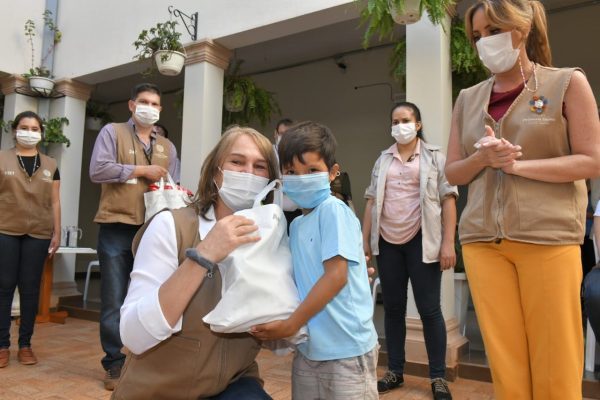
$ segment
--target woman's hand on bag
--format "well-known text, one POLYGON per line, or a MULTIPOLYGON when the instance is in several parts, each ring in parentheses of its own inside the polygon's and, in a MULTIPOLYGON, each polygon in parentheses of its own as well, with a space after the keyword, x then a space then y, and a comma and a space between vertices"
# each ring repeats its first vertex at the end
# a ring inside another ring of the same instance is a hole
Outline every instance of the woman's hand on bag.
POLYGON ((495 137, 494 132, 491 127, 485 125, 485 136, 474 145, 480 158, 482 163, 486 166, 499 169, 511 166, 516 160, 522 156, 521 147, 517 145, 516 146, 503 138, 499 139, 495 137))
POLYGON ((292 336, 300 329, 297 327, 288 319, 285 320, 281 320, 275 321, 269 323, 257 325, 252 327, 249 333, 255 337, 260 340, 274 340, 286 338, 292 336))
POLYGON ((443 271, 454 267, 456 263, 456 256, 454 244, 453 242, 447 242, 442 239, 442 243, 440 251, 440 269, 443 271))
POLYGON ((260 237, 256 234, 250 235, 258 230, 258 228, 251 219, 242 216, 234 215, 230 215, 219 220, 202 241, 197 246, 197 250, 207 259, 214 262, 220 262, 234 250, 244 244, 260 241, 260 237))

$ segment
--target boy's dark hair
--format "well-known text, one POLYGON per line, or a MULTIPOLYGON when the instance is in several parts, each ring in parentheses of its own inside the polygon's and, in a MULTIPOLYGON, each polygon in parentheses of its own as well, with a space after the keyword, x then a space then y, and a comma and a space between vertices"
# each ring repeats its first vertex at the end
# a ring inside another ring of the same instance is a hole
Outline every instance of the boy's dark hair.
POLYGON ((420 111, 416 104, 406 101, 402 102, 395 103, 390 112, 390 119, 392 119, 393 113, 398 108, 407 108, 412 110, 414 117, 415 115, 416 122, 421 122, 421 128, 417 131, 417 135, 421 140, 425 141, 423 134, 422 122, 421 115, 420 111))
POLYGON ((297 157, 300 162, 304 164, 303 154, 309 152, 315 152, 319 154, 324 161, 329 170, 335 163, 335 153, 337 142, 330 129, 323 125, 310 121, 305 121, 292 126, 288 130, 282 138, 278 148, 279 157, 281 166, 285 167, 293 164, 294 157, 297 157))
POLYGON ((159 95, 159 97, 163 97, 161 91, 157 85, 149 83, 141 83, 133 87, 131 94, 131 100, 134 101, 136 100, 138 95, 143 92, 151 92, 159 95))

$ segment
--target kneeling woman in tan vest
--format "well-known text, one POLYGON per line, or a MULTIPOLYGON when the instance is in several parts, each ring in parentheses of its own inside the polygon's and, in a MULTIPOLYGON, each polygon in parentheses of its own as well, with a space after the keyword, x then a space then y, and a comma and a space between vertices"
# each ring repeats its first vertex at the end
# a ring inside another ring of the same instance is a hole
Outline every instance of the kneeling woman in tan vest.
POLYGON ((214 308, 221 297, 221 277, 215 263, 219 262, 240 245, 257 241, 256 236, 246 235, 258 229, 252 220, 232 215, 236 211, 251 207, 255 196, 273 179, 278 176, 276 159, 269 140, 251 128, 233 127, 226 132, 202 165, 200 182, 193 204, 186 208, 157 214, 151 222, 142 228, 143 235, 137 249, 128 293, 121 311, 120 332, 123 343, 133 354, 128 357, 120 380, 113 395, 112 399, 193 399, 204 398, 227 399, 271 399, 263 389, 255 359, 259 350, 259 342, 247 334, 214 334, 202 321, 202 317, 214 308))
POLYGON ((11 307, 15 290, 18 286, 20 298, 20 320, 17 358, 21 364, 29 365, 36 364, 37 360, 31 349, 31 341, 38 305, 41 278, 45 257, 54 255, 60 243, 60 200, 59 195, 60 179, 56 161, 39 152, 37 146, 41 140, 43 132, 42 119, 32 111, 26 111, 17 115, 11 127, 16 141, 15 147, 0 151, 0 368, 8 366, 10 356, 10 341, 11 307))
POLYGON ((468 201, 460 219, 459 232, 467 275, 492 374, 496 400, 575 400, 582 398, 583 346, 580 297, 582 271, 579 244, 583 241, 587 200, 585 178, 598 176, 600 172, 600 128, 593 93, 583 72, 572 68, 552 68, 544 7, 539 1, 519 0, 504 1, 479 0, 465 13, 466 30, 484 64, 494 74, 491 78, 461 92, 455 104, 447 155, 446 176, 451 184, 468 185, 468 201))

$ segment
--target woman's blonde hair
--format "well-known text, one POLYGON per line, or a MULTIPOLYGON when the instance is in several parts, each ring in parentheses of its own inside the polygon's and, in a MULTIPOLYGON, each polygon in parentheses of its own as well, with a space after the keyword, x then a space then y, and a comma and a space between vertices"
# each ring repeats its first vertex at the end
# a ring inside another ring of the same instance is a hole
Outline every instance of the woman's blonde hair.
POLYGON ((543 66, 552 66, 552 57, 547 32, 547 24, 544 6, 537 0, 477 0, 477 2, 468 9, 465 15, 465 26, 467 35, 473 45, 474 43, 472 23, 473 16, 477 10, 482 9, 489 21, 502 29, 510 30, 516 29, 525 35, 529 29, 529 34, 527 38, 526 49, 529 59, 543 66))
POLYGON ((234 125, 228 128, 223 134, 220 140, 204 161, 201 171, 201 175, 197 191, 192 201, 191 206, 195 208, 196 212, 205 218, 208 210, 216 204, 218 196, 218 189, 215 183, 214 178, 225 159, 230 152, 235 141, 242 135, 246 135, 253 139, 257 146, 261 154, 267 162, 268 175, 270 181, 279 176, 279 169, 277 160, 271 142, 267 138, 257 131, 251 128, 234 125))

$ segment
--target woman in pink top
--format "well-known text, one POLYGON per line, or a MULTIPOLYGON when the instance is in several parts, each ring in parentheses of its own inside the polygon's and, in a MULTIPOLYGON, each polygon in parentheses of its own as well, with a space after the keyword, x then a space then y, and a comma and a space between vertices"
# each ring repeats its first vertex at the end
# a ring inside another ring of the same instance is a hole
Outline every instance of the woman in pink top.
POLYGON ((382 380, 378 381, 378 392, 383 393, 403 385, 403 372, 405 361, 406 314, 408 281, 411 281, 417 307, 422 320, 426 346, 428 355, 431 383, 434 399, 452 399, 445 380, 446 330, 440 304, 440 296, 442 271, 455 265, 454 241, 456 221, 455 199, 458 195, 456 187, 449 185, 444 174, 445 157, 439 147, 426 143, 423 139, 421 116, 417 106, 407 101, 394 106, 391 113, 391 134, 396 142, 389 148, 383 151, 374 166, 370 185, 365 194, 367 201, 363 222, 363 242, 367 258, 376 255, 383 296, 386 340, 388 352, 388 370, 382 380))

